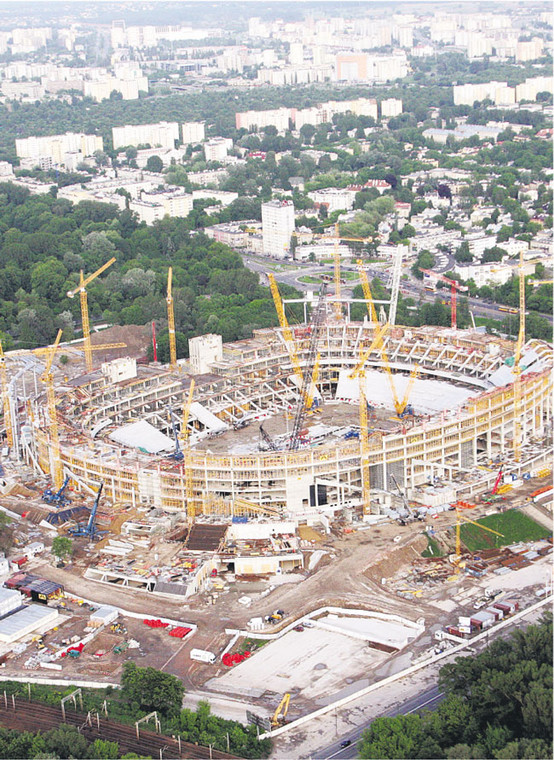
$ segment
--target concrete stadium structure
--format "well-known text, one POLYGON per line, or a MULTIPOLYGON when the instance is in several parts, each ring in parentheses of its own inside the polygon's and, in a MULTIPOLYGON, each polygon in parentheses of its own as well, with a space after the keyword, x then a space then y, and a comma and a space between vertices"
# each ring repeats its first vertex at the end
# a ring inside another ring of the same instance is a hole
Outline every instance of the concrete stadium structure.
MULTIPOLYGON (((234 501, 242 498, 301 523, 313 523, 324 513, 331 514, 346 507, 361 507, 361 443, 355 436, 345 440, 342 429, 318 436, 297 451, 260 451, 258 446, 241 444, 241 435, 251 434, 263 419, 285 419, 297 403, 298 391, 281 329, 256 330, 252 339, 224 345, 222 360, 212 363, 209 374, 197 375, 194 396, 197 411, 189 417, 191 447, 179 463, 164 455, 141 452, 140 441, 130 446, 115 443, 110 435, 130 423, 145 420, 171 438, 167 410, 169 405, 180 415, 192 376, 152 367, 140 367, 137 376, 115 384, 98 371, 57 386, 61 457, 65 473, 71 476, 78 489, 104 482, 104 494, 115 503, 149 504, 169 510, 186 510, 190 517, 203 513, 232 515, 234 501), (205 422, 215 419, 225 424, 215 434, 206 435, 205 422)), ((381 403, 370 432, 369 470, 372 499, 367 513, 379 514, 395 480, 409 493, 435 473, 452 477, 498 458, 509 463, 513 445, 514 425, 513 343, 475 332, 430 327, 406 328, 391 327, 385 343, 393 373, 400 383, 417 362, 420 375, 414 387, 414 417, 397 419, 391 404, 381 403), (433 409, 428 400, 438 394, 444 399, 433 409)), ((351 421, 357 422, 358 403, 348 376, 358 360, 360 348, 370 346, 375 327, 368 323, 327 321, 319 336, 321 408, 337 406, 337 419, 349 404, 351 421)), ((552 357, 550 344, 533 340, 523 346, 521 400, 522 468, 548 432, 552 418, 552 357)), ((23 452, 28 462, 46 473, 54 471, 48 430, 45 394, 34 398, 32 420, 22 429, 23 452)), ((367 362, 366 395, 369 403, 386 381, 380 352, 374 351, 367 362)), ((301 364, 308 352, 307 331, 301 327, 295 330, 301 364)))

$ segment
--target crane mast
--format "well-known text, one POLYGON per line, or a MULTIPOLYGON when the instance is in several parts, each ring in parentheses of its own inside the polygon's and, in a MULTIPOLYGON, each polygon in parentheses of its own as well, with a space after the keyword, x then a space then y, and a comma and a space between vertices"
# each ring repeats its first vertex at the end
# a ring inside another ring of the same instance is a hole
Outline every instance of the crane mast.
POLYGON ((67 297, 72 298, 79 292, 80 296, 80 302, 85 359, 87 372, 92 371, 93 365, 92 346, 90 336, 90 327, 88 307, 88 299, 86 287, 117 260, 113 257, 92 274, 85 278, 82 269, 80 272, 80 279, 79 286, 73 290, 67 292, 67 297))
POLYGON ((4 422, 6 434, 6 441, 9 447, 12 447, 14 441, 11 414, 11 407, 9 399, 9 392, 6 365, 6 361, 1 342, 0 340, 0 379, 2 398, 2 402, 4 417, 4 422))
POLYGON ((172 291, 172 267, 169 267, 168 271, 167 288, 167 293, 166 300, 167 304, 168 326, 169 339, 170 357, 170 366, 172 370, 177 368, 176 334, 175 327, 174 309, 172 291))
POLYGON ((52 371, 52 363, 62 335, 62 331, 60 328, 54 343, 49 349, 45 369, 40 379, 46 384, 47 394, 47 404, 49 420, 48 428, 49 430, 49 441, 52 459, 53 478, 54 490, 59 491, 63 485, 63 470, 61 459, 58 424, 57 420, 56 401, 54 386, 54 379, 52 371))
POLYGON ((313 403, 312 386, 312 377, 315 370, 319 371, 318 343, 325 314, 325 297, 326 283, 323 283, 320 289, 317 304, 312 314, 312 318, 310 323, 311 331, 308 353, 302 375, 302 383, 300 389, 300 397, 298 403, 291 436, 289 443, 289 450, 297 450, 299 443, 299 434, 304 424, 305 417, 310 406, 310 396, 313 403))
POLYGON ((521 458, 522 433, 521 428, 521 360, 523 345, 525 341, 525 279, 523 273, 523 253, 520 253, 519 272, 519 328, 513 367, 514 381, 513 387, 514 393, 514 411, 513 434, 513 442, 514 458, 516 462, 520 462, 521 458))

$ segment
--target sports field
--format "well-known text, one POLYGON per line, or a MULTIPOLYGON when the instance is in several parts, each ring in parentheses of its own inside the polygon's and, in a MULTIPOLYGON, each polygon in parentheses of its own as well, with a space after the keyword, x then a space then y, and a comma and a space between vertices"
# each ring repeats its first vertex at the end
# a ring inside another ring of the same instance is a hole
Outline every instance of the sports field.
POLYGON ((475 522, 504 535, 499 536, 479 528, 475 525, 469 523, 461 525, 461 540, 468 550, 473 551, 489 548, 505 546, 515 543, 536 540, 548 537, 552 533, 516 508, 505 512, 487 516, 475 522))

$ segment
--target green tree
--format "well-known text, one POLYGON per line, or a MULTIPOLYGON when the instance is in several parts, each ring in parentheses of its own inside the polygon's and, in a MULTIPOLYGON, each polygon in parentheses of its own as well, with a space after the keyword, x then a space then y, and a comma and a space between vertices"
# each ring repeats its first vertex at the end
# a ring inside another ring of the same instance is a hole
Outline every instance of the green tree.
POLYGON ((57 536, 53 538, 52 547, 52 552, 59 560, 63 561, 71 556, 73 549, 73 543, 71 539, 66 536, 57 536))
POLYGON ((146 166, 146 170, 152 172, 161 173, 163 169, 163 162, 159 155, 152 155, 147 159, 146 166))
POLYGON ((173 675, 160 672, 150 667, 145 668, 137 667, 134 662, 126 662, 123 667, 123 671, 121 681, 123 697, 132 703, 136 704, 138 708, 148 711, 157 710, 163 715, 177 715, 181 709, 184 692, 184 687, 181 681, 173 675))
POLYGON ((117 742, 110 741, 99 739, 95 739, 89 746, 88 753, 88 757, 95 760, 109 760, 119 758, 119 747, 117 742))

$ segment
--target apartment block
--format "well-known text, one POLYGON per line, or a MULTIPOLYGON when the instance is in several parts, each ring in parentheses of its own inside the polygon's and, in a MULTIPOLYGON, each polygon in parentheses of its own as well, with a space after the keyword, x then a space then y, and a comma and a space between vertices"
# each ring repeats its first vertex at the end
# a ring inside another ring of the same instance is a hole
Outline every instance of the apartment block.
POLYGON ((290 252, 291 237, 295 228, 295 218, 293 202, 288 200, 282 201, 274 200, 262 204, 262 225, 263 247, 264 255, 270 256, 281 259, 287 257, 290 252))
POLYGON ((182 124, 182 141, 184 145, 199 143, 205 139, 205 127, 204 122, 187 122, 182 124))
POLYGON ((220 161, 227 157, 229 150, 233 149, 233 140, 230 138, 216 137, 205 142, 203 146, 205 154, 206 161, 220 161))
POLYGON ((128 146, 150 145, 152 147, 175 148, 175 141, 179 140, 179 125, 175 122, 161 122, 156 124, 136 125, 128 125, 112 128, 113 145, 115 149, 128 146))
POLYGON ((39 159, 46 157, 51 157, 55 165, 63 165, 65 153, 79 152, 84 156, 92 156, 96 150, 103 150, 103 141, 101 137, 82 133, 66 133, 62 135, 41 136, 41 137, 34 136, 22 139, 16 139, 16 155, 21 158, 39 159))
POLYGON ((389 98, 382 101, 380 105, 381 111, 381 116, 384 118, 390 117, 394 117, 401 114, 403 110, 403 105, 401 99, 389 98))

